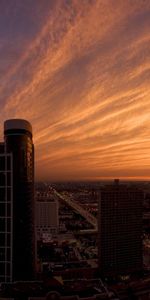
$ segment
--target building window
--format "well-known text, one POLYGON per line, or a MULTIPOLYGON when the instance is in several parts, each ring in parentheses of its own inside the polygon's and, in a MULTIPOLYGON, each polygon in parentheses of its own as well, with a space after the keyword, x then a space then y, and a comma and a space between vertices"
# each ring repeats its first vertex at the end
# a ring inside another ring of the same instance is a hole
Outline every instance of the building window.
POLYGON ((0 172, 0 186, 5 186, 5 173, 4 172, 0 172))
POLYGON ((5 245, 5 233, 0 233, 0 247, 5 245))
POLYGON ((0 218, 0 230, 1 232, 5 232, 5 218, 0 218))
POLYGON ((5 203, 0 203, 0 217, 6 216, 5 215, 5 203))
POLYGON ((5 188, 1 188, 0 186, 0 202, 5 202, 5 188))
POLYGON ((0 262, 4 262, 5 260, 5 248, 0 248, 0 262))
POLYGON ((10 172, 7 172, 7 186, 11 186, 11 176, 10 172))
POLYGON ((8 187, 7 190, 7 202, 11 202, 11 188, 8 187))
POLYGON ((5 156, 0 156, 0 170, 2 171, 3 170, 4 172, 5 168, 5 156))
POLYGON ((7 158, 7 170, 11 170, 11 159, 8 155, 7 158))
POLYGON ((1 274, 5 274, 5 263, 1 262, 0 261, 0 266, 1 274))

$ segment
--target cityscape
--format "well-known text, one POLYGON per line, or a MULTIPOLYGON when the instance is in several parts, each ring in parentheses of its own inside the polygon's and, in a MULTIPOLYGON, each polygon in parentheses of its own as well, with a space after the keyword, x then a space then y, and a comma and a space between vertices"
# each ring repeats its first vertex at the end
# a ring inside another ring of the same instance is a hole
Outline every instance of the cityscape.
POLYGON ((73 296, 77 298, 90 299, 149 299, 150 293, 150 182, 146 181, 138 182, 120 182, 118 178, 113 181, 87 182, 34 182, 34 145, 32 139, 32 126, 27 120, 19 119, 9 119, 4 122, 4 141, 0 145, 0 270, 0 293, 1 299, 53 299, 69 299, 73 296))
POLYGON ((150 45, 150 0, 0 0, 0 300, 150 300, 150 113, 150 65, 149 61, 150 45))

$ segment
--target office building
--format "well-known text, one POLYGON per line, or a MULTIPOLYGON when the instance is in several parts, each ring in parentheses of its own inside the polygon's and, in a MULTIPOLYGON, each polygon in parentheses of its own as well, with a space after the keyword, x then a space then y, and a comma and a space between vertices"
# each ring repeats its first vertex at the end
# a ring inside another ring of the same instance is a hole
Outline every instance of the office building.
POLYGON ((58 207, 58 200, 54 199, 51 199, 50 196, 42 196, 40 195, 36 200, 36 226, 37 240, 44 238, 44 236, 54 235, 58 233, 59 226, 58 207))
POLYGON ((4 143, 1 144, 1 163, 0 167, 1 173, 1 192, 3 196, 0 200, 3 207, 3 216, 0 217, 0 231, 3 235, 1 241, 3 247, 2 254, 2 270, 0 267, 0 281, 4 281, 29 280, 34 278, 35 260, 34 219, 34 148, 32 140, 32 128, 29 122, 25 120, 15 119, 5 121, 4 126, 4 143))
POLYGON ((1 143, 0 146, 0 282, 11 282, 12 280, 12 233, 13 227, 12 229, 13 224, 12 219, 12 201, 13 197, 12 176, 12 154, 5 153, 4 144, 5 143, 1 143))
POLYGON ((99 241, 99 268, 101 273, 106 276, 111 276, 126 275, 142 270, 142 208, 143 192, 134 186, 130 187, 122 184, 121 185, 117 179, 114 184, 107 186, 101 189, 100 195, 99 212, 99 235, 98 233, 99 241))

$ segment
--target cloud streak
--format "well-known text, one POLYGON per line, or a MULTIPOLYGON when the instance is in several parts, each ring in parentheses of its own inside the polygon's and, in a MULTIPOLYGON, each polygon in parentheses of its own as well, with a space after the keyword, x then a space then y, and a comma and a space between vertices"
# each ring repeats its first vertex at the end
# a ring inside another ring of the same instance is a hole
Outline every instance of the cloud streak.
MULTIPOLYGON (((13 18, 13 28, 8 40, 4 32, 0 32, 1 45, 0 51, 4 59, 0 63, 0 68, 3 72, 0 88, 1 100, 1 120, 14 117, 27 119, 33 124, 34 132, 34 140, 36 148, 36 179, 62 180, 67 179, 90 179, 118 177, 133 178, 150 178, 150 158, 149 154, 150 142, 149 132, 150 126, 150 63, 149 59, 150 45, 149 31, 150 21, 150 1, 134 1, 128 0, 110 1, 98 0, 68 1, 62 0, 41 2, 33 0, 28 1, 22 7, 16 0, 13 18), (29 35, 25 22, 34 19, 33 29, 29 35), (28 10, 32 3, 36 9, 28 10)), ((5 11, 4 20, 9 23, 9 19, 11 12, 11 4, 4 4, 5 11)))

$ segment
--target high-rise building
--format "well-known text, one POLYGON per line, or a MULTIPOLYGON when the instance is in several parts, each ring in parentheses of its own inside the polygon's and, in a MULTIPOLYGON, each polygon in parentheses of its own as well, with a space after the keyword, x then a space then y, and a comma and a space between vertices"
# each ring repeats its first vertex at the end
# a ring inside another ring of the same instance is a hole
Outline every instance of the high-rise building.
POLYGON ((99 241, 99 264, 100 272, 105 276, 110 276, 127 275, 133 273, 142 269, 142 208, 143 192, 135 187, 129 187, 120 183, 117 179, 114 184, 107 186, 101 189, 100 195, 99 212, 99 235, 98 233, 99 241))
POLYGON ((42 195, 40 195, 36 197, 36 232, 37 240, 43 239, 41 238, 47 235, 44 234, 51 235, 55 234, 54 235, 58 233, 59 226, 58 207, 58 200, 56 199, 50 198, 50 196, 42 195))
POLYGON ((2 236, 2 240, 0 236, 1 245, 2 244, 0 257, 4 257, 0 261, 2 269, 0 265, 0 281, 29 280, 34 277, 35 262, 34 217, 34 148, 32 140, 32 128, 29 122, 25 120, 15 119, 5 121, 4 126, 4 142, 0 148, 1 152, 0 157, 1 161, 0 166, 0 192, 2 196, 0 199, 0 204, 3 208, 0 218, 0 233, 2 236))
POLYGON ((13 229, 12 214, 12 201, 13 197, 12 176, 12 155, 10 152, 9 154, 5 152, 5 144, 1 142, 0 147, 0 282, 11 282, 12 280, 12 233, 13 229))

